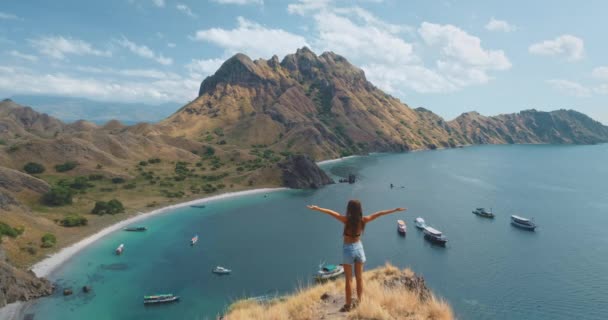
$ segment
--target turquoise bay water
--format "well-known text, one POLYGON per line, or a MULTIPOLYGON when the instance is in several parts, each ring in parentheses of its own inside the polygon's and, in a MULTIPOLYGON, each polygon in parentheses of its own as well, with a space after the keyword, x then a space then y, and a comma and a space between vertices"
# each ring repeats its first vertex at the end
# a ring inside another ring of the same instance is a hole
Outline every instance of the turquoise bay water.
POLYGON ((320 261, 339 262, 341 257, 341 227, 338 222, 320 213, 307 210, 305 204, 314 204, 343 211, 348 199, 359 198, 366 213, 399 206, 408 207, 408 211, 379 219, 367 227, 363 239, 369 268, 381 265, 388 261, 401 267, 409 267, 423 275, 436 294, 448 300, 460 319, 605 319, 608 309, 608 237, 605 231, 608 221, 608 145, 591 146, 488 146, 353 158, 324 165, 324 169, 338 178, 355 172, 361 180, 354 185, 335 184, 316 191, 284 191, 213 201, 205 209, 185 208, 151 218, 142 223, 150 229, 144 233, 115 232, 87 248, 57 270, 51 277, 60 285, 79 288, 86 284, 93 285, 93 293, 63 297, 60 290, 53 296, 39 300, 25 313, 34 313, 37 319, 213 319, 234 299, 271 293, 287 293, 308 284, 320 261), (449 240, 447 247, 441 249, 426 242, 412 223, 417 216, 423 216, 431 226, 444 231, 449 240), (182 296, 180 303, 149 307, 142 305, 142 295, 169 292, 182 296), (540 226, 536 233, 517 229, 508 224, 511 214, 533 217, 540 226), (498 216, 493 220, 477 217, 470 212, 477 206, 491 207, 498 216), (233 275, 220 277, 210 273, 215 264, 233 268, 233 275), (408 224, 408 236, 402 239, 396 232, 396 219, 404 219, 408 224), (121 243, 125 244, 125 254, 116 257, 112 251, 121 243), (189 247, 189 240, 195 233, 200 236, 197 246, 189 247))

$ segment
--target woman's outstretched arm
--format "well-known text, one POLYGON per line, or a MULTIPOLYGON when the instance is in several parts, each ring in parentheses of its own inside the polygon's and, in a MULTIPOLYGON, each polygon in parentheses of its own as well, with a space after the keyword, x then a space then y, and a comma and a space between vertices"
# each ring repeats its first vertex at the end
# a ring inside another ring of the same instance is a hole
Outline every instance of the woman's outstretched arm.
POLYGON ((346 217, 334 211, 329 209, 321 208, 315 205, 308 205, 307 208, 327 214, 333 217, 341 222, 346 222, 346 217))
POLYGON ((388 210, 380 211, 379 211, 373 214, 363 217, 363 220, 365 223, 370 222, 384 215, 392 214, 393 213, 408 210, 405 208, 397 208, 388 210))

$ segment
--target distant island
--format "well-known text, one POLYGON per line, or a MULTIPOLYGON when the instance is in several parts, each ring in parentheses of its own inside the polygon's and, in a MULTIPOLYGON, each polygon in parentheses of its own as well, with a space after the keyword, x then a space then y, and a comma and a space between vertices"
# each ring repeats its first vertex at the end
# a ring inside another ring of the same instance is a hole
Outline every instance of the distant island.
POLYGON ((306 47, 280 60, 275 56, 268 60, 253 60, 242 54, 237 54, 223 63, 216 73, 202 81, 198 98, 158 123, 141 123, 129 126, 113 120, 101 125, 84 120, 68 123, 8 100, 0 101, 0 211, 1 251, 5 251, 8 262, 0 261, 0 272, 9 278, 18 273, 25 281, 2 282, 0 286, 24 286, 29 294, 0 297, 0 306, 17 300, 36 297, 48 293, 48 284, 32 289, 31 275, 15 268, 27 269, 45 256, 138 213, 185 201, 223 193, 267 187, 316 188, 333 182, 314 162, 352 155, 363 155, 373 152, 394 152, 455 147, 477 144, 591 144, 608 142, 608 127, 576 111, 562 110, 547 112, 528 110, 519 113, 489 117, 470 111, 449 122, 423 108, 412 109, 367 81, 363 71, 352 65, 343 57, 328 51, 318 56, 306 47))

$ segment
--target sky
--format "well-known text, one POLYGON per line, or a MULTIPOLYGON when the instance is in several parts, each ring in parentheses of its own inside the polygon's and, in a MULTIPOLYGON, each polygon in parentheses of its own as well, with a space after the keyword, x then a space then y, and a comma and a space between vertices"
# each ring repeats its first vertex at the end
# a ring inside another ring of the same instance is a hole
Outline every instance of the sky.
POLYGON ((606 40, 608 1, 537 1, 373 0, 117 0, 92 1, 72 0, 37 1, 29 0, 0 0, 0 98, 21 94, 37 94, 79 97, 102 101, 156 104, 171 102, 184 104, 195 98, 201 81, 216 71, 223 61, 239 51, 251 57, 268 59, 275 54, 281 59, 305 45, 318 54, 332 50, 362 69, 373 84, 412 107, 425 107, 449 120, 466 111, 477 111, 485 115, 517 112, 526 109, 551 110, 565 108, 581 111, 608 125, 608 44, 606 40))

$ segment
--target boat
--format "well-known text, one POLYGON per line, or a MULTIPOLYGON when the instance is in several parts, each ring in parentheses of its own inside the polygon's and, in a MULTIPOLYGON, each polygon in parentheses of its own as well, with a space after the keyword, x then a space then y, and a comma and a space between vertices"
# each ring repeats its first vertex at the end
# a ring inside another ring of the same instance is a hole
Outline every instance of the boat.
POLYGON ((221 266, 216 266, 216 267, 212 269, 212 271, 213 273, 223 275, 232 273, 231 272, 231 270, 223 267, 221 266))
POLYGON ((121 255, 124 249, 124 244, 120 244, 116 249, 115 251, 116 255, 121 255))
POLYGON ((144 304, 156 304, 173 302, 178 301, 180 297, 172 294, 156 294, 158 295, 154 295, 144 296, 144 304))
POLYGON ((415 220, 415 226, 420 229, 424 229, 426 226, 425 220, 423 218, 419 217, 418 216, 415 220))
POLYGON ((441 245, 445 245, 447 242, 447 238, 443 235, 441 231, 438 230, 428 226, 427 225, 424 229, 424 238, 433 243, 435 243, 441 245))
POLYGON ((139 232, 148 230, 146 229, 148 228, 143 226, 140 226, 136 227, 127 227, 123 229, 126 231, 134 231, 139 232))
POLYGON ((479 216, 489 218, 494 218, 495 216, 490 209, 490 211, 484 208, 477 208, 471 212, 479 216))
POLYGON ((204 205, 192 205, 189 207, 194 208, 206 208, 206 206, 204 205))
POLYGON ((199 235, 195 235, 191 240, 191 245, 193 245, 197 243, 199 237, 197 236, 199 235))
POLYGON ((515 215, 511 215, 511 224, 517 227, 533 231, 535 230, 537 226, 532 220, 515 215))
POLYGON ((398 227, 398 231, 401 235, 405 235, 407 230, 407 227, 404 221, 402 220, 397 220, 398 227))
POLYGON ((316 279, 319 280, 326 280, 335 278, 343 274, 344 270, 343 266, 340 265, 326 264, 323 263, 319 265, 319 271, 317 272, 316 279))

